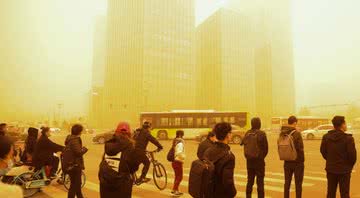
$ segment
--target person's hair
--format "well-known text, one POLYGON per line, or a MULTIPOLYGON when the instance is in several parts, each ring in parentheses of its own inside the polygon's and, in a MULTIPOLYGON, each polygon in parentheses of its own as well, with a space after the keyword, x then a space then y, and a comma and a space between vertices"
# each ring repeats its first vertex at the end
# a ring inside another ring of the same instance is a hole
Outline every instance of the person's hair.
POLYGON ((0 136, 0 159, 5 159, 10 152, 13 145, 13 143, 9 137, 5 136, 0 136))
POLYGON ((226 122, 224 122, 216 124, 213 130, 213 131, 216 135, 217 140, 222 141, 225 139, 229 132, 230 133, 232 129, 232 128, 230 124, 226 122))
POLYGON ((4 130, 4 128, 8 125, 5 123, 1 123, 0 126, 0 131, 3 130, 4 130))
POLYGON ((213 132, 209 132, 207 136, 208 140, 209 139, 213 137, 215 137, 215 133, 213 132))
POLYGON ((345 117, 343 116, 336 116, 332 119, 332 123, 335 129, 339 129, 345 122, 345 117))
POLYGON ((72 126, 71 130, 71 134, 74 135, 80 135, 84 128, 83 127, 81 124, 76 124, 72 126))
POLYGON ((51 130, 50 129, 49 127, 48 127, 41 127, 41 134, 44 135, 51 130))
POLYGON ((184 135, 184 131, 182 130, 177 130, 176 133, 176 138, 182 138, 184 135))
POLYGON ((261 129, 261 119, 258 117, 256 117, 252 119, 251 121, 251 125, 252 129, 251 127, 252 130, 257 130, 261 129))
POLYGON ((291 125, 298 122, 298 119, 294 116, 290 116, 288 119, 288 124, 291 125))
POLYGON ((149 121, 145 121, 143 124, 143 129, 147 129, 151 128, 151 123, 149 121))

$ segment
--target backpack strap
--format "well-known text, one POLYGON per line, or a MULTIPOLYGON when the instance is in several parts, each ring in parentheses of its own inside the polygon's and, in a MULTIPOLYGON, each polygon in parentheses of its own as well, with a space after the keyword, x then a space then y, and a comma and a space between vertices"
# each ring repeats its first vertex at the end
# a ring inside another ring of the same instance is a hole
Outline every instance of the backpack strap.
POLYGON ((293 130, 289 135, 290 136, 292 136, 296 131, 297 130, 293 130))

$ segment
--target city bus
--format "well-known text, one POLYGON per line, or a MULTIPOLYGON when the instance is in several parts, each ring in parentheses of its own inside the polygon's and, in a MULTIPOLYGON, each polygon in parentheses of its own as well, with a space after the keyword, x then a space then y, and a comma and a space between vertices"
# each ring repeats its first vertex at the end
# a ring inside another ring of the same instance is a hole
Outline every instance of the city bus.
MULTIPOLYGON (((298 121, 298 122, 297 126, 300 131, 300 132, 305 130, 312 129, 320 125, 330 124, 330 120, 328 118, 312 117, 297 117, 298 121)), ((288 118, 282 117, 273 117, 271 121, 271 131, 274 132, 280 132, 282 126, 287 125, 288 125, 288 118)))
POLYGON ((217 123, 222 122, 228 122, 239 127, 244 128, 247 126, 247 118, 248 114, 245 112, 228 112, 206 111, 173 111, 169 112, 147 112, 141 113, 140 118, 140 123, 144 123, 145 121, 149 121, 152 125, 152 134, 153 136, 163 140, 165 139, 174 138, 177 130, 184 130, 184 138, 189 139, 193 139, 202 132, 206 131, 210 131, 213 126, 217 123))

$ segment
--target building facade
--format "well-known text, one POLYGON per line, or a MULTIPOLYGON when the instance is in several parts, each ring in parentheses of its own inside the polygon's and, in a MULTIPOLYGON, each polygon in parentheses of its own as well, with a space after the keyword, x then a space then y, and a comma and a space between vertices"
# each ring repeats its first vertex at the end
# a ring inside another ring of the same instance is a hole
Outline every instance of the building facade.
POLYGON ((107 53, 105 74, 104 99, 104 108, 106 116, 106 125, 110 126, 121 120, 128 120, 134 124, 138 124, 139 113, 143 111, 167 111, 173 109, 191 109, 195 107, 195 80, 194 35, 195 20, 193 0, 182 0, 166 1, 154 0, 150 1, 142 0, 125 1, 109 0, 108 5, 107 53))
POLYGON ((225 8, 221 8, 197 27, 197 56, 198 80, 198 86, 197 103, 201 109, 211 109, 227 111, 244 111, 252 113, 255 111, 255 104, 254 63, 253 42, 251 25, 247 19, 237 11, 225 8))

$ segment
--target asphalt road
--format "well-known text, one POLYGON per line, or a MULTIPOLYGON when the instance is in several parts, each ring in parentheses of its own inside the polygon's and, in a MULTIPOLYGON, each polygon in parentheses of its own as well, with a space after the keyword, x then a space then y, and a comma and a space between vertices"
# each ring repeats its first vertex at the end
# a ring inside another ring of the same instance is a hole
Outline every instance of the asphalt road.
MULTIPOLYGON (((306 162, 305 163, 305 175, 303 187, 303 197, 307 198, 320 197, 324 197, 326 193, 327 182, 326 181, 326 174, 324 170, 325 162, 322 158, 319 149, 321 140, 314 140, 312 141, 304 141, 306 162)), ((265 183, 266 197, 278 198, 283 197, 283 186, 284 182, 283 175, 283 163, 278 158, 276 144, 277 134, 268 134, 269 144, 269 154, 266 160, 266 174, 265 183)), ((103 153, 103 145, 96 144, 92 143, 92 139, 91 135, 83 135, 83 144, 89 148, 89 152, 85 155, 85 161, 87 182, 83 190, 85 197, 92 198, 99 197, 98 167, 103 153)), ((163 191, 159 191, 152 182, 138 187, 134 187, 133 192, 133 198, 144 197, 160 198, 171 197, 170 192, 172 186, 174 175, 171 165, 166 159, 167 150, 171 147, 171 141, 161 141, 164 146, 164 151, 156 155, 156 159, 165 165, 169 177, 167 189, 163 191)), ((247 180, 245 159, 243 155, 243 148, 238 145, 231 145, 232 151, 236 157, 236 166, 235 175, 236 185, 238 192, 237 197, 245 197, 246 181, 247 180)), ((191 162, 196 159, 196 154, 198 143, 194 141, 186 141, 186 150, 187 158, 184 167, 184 180, 181 185, 181 192, 187 192, 188 176, 191 162)), ((33 197, 40 198, 60 198, 67 197, 67 193, 63 187, 55 183, 50 186, 43 188, 42 192, 38 193, 33 197)), ((360 198, 360 170, 357 164, 352 175, 351 198, 360 198)), ((51 138, 57 142, 63 144, 65 136, 61 135, 56 135, 51 138)), ((360 138, 356 136, 356 143, 360 146, 360 138)), ((292 197, 295 197, 294 192, 294 184, 292 187, 292 197)), ((256 197, 256 186, 255 188, 253 197, 256 197)), ((156 148, 149 145, 149 150, 156 148)), ((191 197, 186 194, 182 197, 191 197)))

